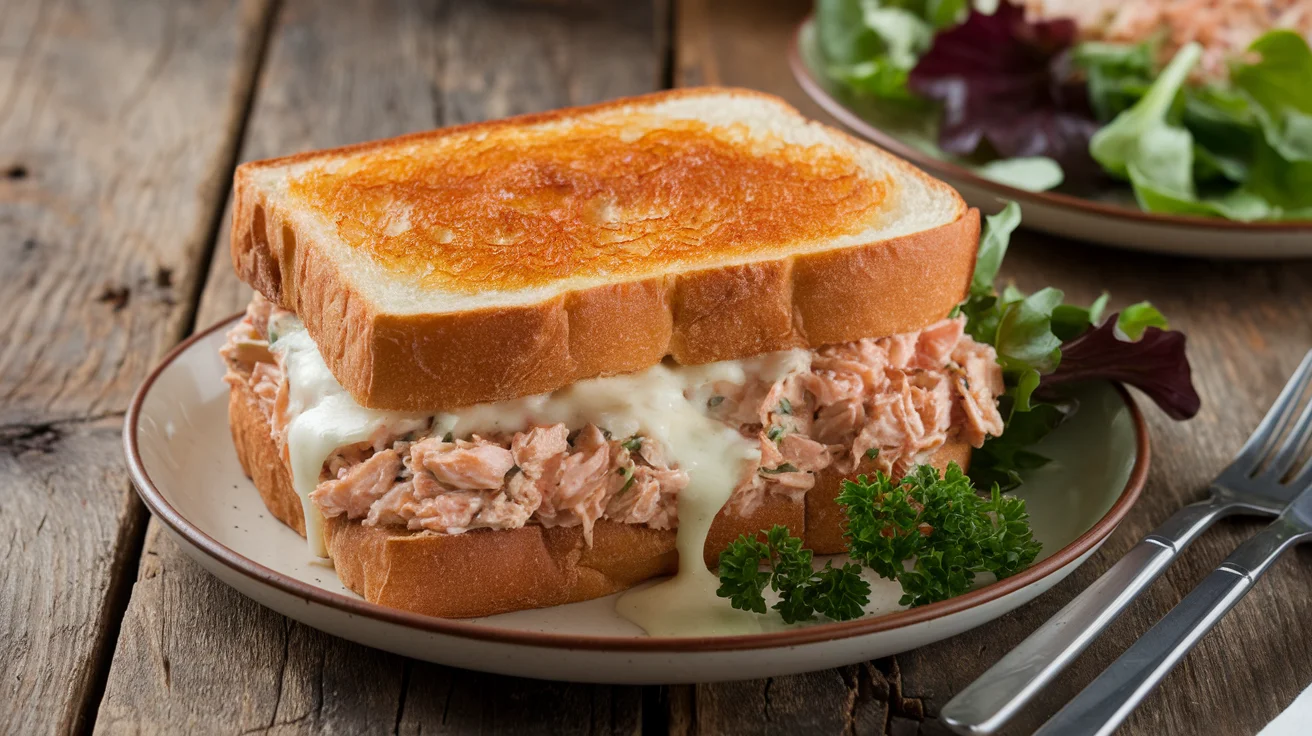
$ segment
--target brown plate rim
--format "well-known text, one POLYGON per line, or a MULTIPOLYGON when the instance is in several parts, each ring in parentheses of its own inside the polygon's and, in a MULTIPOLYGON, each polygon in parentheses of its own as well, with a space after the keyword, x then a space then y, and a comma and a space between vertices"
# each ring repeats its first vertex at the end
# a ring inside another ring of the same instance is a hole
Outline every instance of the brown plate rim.
POLYGON ((1110 535, 1141 495, 1151 459, 1148 431, 1138 405, 1120 384, 1115 387, 1132 415, 1137 455, 1125 488, 1107 513, 1085 533, 1048 558, 1018 574, 945 601, 884 615, 775 632, 735 636, 662 638, 591 636, 501 629, 456 619, 444 619, 387 607, 321 589, 289 577, 253 561, 222 544, 191 523, 167 501, 146 472, 139 449, 137 428, 145 398, 162 372, 195 343, 241 318, 241 312, 190 336, 168 353, 134 392, 124 421, 123 438, 128 471, 138 493, 154 516, 204 554, 245 577, 311 603, 336 608, 348 614, 437 634, 507 644, 558 649, 657 652, 699 652, 779 648, 829 641, 893 630, 970 609, 1000 598, 1040 580, 1073 561, 1110 535))
POLYGON ((788 62, 796 82, 814 102, 848 128, 882 148, 932 173, 965 181, 988 190, 1002 198, 1016 200, 1023 205, 1028 202, 1095 215, 1142 221, 1156 225, 1269 232, 1312 232, 1312 220, 1243 222, 1209 217, 1152 213, 1054 192, 1035 192, 1014 187, 985 178, 957 164, 932 157, 874 126, 831 94, 802 58, 800 51, 800 35, 813 21, 813 16, 808 14, 798 25, 791 37, 788 52, 788 62))

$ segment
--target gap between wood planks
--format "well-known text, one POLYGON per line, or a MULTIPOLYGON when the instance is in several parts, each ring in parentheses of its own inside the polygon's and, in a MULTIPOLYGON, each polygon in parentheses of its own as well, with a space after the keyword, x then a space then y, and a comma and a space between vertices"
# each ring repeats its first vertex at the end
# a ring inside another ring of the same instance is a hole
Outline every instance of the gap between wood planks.
MULTIPOLYGON (((127 522, 121 527, 115 547, 114 573, 102 613, 105 624, 103 640, 94 647, 95 657, 89 691, 73 730, 80 734, 90 734, 94 727, 103 698, 123 620, 139 570, 150 513, 136 496, 127 522)), ((241 107, 235 129, 224 152, 222 167, 229 179, 237 164, 274 26, 283 0, 270 0, 259 19, 257 39, 249 72, 243 82, 241 107)), ((180 342, 195 331, 197 313, 209 272, 207 265, 212 259, 230 192, 230 187, 212 202, 203 248, 198 258, 199 267, 191 283, 180 332, 174 343, 180 342)), ((88 417, 41 425, 32 425, 31 429, 41 432, 59 431, 59 425, 88 423, 105 417, 88 417)), ((0 431, 0 444, 7 444, 12 441, 4 426, 0 431)), ((109 416, 122 416, 125 412, 112 412, 109 416)))

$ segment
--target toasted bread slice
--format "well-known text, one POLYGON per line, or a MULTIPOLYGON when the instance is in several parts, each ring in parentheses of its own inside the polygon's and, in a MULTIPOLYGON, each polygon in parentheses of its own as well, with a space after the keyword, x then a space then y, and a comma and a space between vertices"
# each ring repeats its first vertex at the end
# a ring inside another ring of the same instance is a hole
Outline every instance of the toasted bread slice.
POLYGON ((703 363, 915 330, 942 317, 963 298, 973 267, 980 221, 953 189, 881 150, 805 118, 777 97, 743 90, 709 88, 674 91, 245 164, 236 170, 231 254, 239 277, 302 318, 336 378, 361 405, 374 409, 432 411, 550 391, 583 378, 640 370, 670 356, 684 364, 703 363))
MULTIPOLYGON (((440 617, 473 617, 586 600, 624 590, 650 578, 673 573, 677 564, 676 531, 597 520, 591 547, 585 543, 580 526, 547 528, 535 525, 506 530, 474 530, 457 536, 365 525, 341 516, 326 520, 325 545, 343 584, 373 603, 440 617)), ((720 552, 740 534, 753 534, 777 524, 786 526, 819 554, 843 552, 842 515, 834 501, 844 476, 827 470, 801 504, 773 495, 747 518, 719 512, 704 548, 704 563, 714 569, 720 552)), ((247 381, 232 385, 229 404, 230 424, 238 459, 274 517, 304 536, 305 528, 301 503, 266 416, 247 381)), ((941 470, 953 459, 962 464, 969 458, 969 445, 952 439, 930 461, 941 470)))

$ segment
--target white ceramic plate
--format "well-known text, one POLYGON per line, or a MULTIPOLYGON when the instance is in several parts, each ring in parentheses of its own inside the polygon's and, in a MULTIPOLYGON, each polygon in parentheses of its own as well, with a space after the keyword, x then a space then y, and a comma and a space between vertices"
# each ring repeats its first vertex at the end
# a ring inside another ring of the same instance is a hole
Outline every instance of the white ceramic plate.
POLYGON ((1006 200, 1016 200, 1023 208, 1023 226, 1051 234, 1118 247, 1155 252, 1223 258, 1283 258, 1312 256, 1312 221, 1244 223, 1215 218, 1147 213, 1138 208, 1128 190, 1108 193, 1105 199, 1089 199, 1056 192, 1030 192, 987 179, 960 165, 929 153, 930 147, 916 140, 925 136, 898 130, 891 124, 876 124, 884 116, 875 104, 853 98, 824 76, 816 47, 813 19, 808 18, 797 28, 789 54, 789 63, 799 84, 814 101, 852 131, 955 186, 968 203, 989 214, 997 211, 1006 200))
POLYGON ((216 353, 233 318, 194 336, 174 350, 140 387, 126 417, 124 439, 130 472, 144 502, 194 559, 224 582, 262 604, 323 631, 370 646, 453 666, 536 678, 611 683, 672 683, 765 677, 827 668, 894 654, 949 637, 989 621, 1025 603, 1057 583, 1095 551, 1137 499, 1148 470, 1148 438, 1140 415, 1125 391, 1102 385, 1085 393, 1081 411, 1040 448, 1055 461, 1030 476, 1023 489, 1045 556, 1026 572, 947 601, 906 611, 898 608, 899 586, 879 580, 866 618, 842 623, 819 623, 748 636, 672 639, 650 638, 614 612, 614 596, 581 603, 469 620, 438 619, 368 603, 342 586, 331 566, 308 555, 304 539, 272 517, 238 464, 229 434, 224 366, 216 353))

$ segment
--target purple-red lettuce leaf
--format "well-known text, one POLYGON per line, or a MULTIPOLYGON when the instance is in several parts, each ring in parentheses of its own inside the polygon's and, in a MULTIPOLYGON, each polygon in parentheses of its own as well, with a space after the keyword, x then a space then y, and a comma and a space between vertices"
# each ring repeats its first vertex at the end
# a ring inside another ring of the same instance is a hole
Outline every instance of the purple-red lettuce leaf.
POLYGON ((1062 345, 1060 362, 1056 370, 1043 376, 1035 395, 1046 400, 1058 395, 1056 389, 1062 385, 1098 380, 1118 381, 1136 387, 1147 395, 1167 414, 1175 420, 1192 418, 1199 411, 1201 400, 1192 383, 1190 366, 1186 354, 1186 336, 1181 332, 1164 330, 1155 326, 1143 326, 1139 339, 1131 341, 1118 334, 1119 315, 1113 315, 1100 325, 1090 329, 1079 337, 1062 345))
POLYGON ((921 96, 941 103, 943 111, 938 144, 946 151, 963 156, 973 155, 985 140, 1002 158, 1046 156, 1060 162, 1068 175, 1097 171, 1088 153, 1088 140, 1098 128, 1083 79, 1072 72, 1069 51, 1076 39, 1076 25, 1069 19, 1027 21, 1022 7, 1003 0, 991 16, 972 10, 962 24, 938 33, 907 78, 910 89, 921 96))

